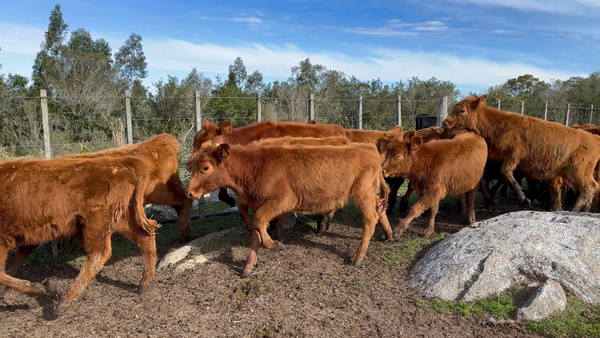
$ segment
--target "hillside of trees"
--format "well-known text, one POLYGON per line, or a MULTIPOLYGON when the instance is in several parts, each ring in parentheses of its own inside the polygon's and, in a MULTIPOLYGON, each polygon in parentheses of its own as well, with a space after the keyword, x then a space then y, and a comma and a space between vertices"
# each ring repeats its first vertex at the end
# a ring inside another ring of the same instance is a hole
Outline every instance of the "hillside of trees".
MULTIPOLYGON (((19 74, 0 74, 0 156, 41 155, 43 151, 39 89, 47 90, 53 153, 84 152, 125 144, 124 110, 124 92, 130 90, 135 142, 163 132, 175 134, 181 141, 190 140, 193 135, 194 119, 193 96, 196 91, 200 93, 203 118, 219 121, 232 120, 236 126, 252 123, 256 118, 256 94, 261 93, 261 110, 263 119, 307 121, 309 93, 315 96, 315 118, 322 123, 339 123, 347 127, 355 127, 357 98, 363 96, 363 126, 369 129, 389 129, 395 125, 395 101, 398 96, 402 97, 403 126, 412 127, 416 114, 434 114, 441 96, 449 96, 450 107, 463 96, 453 83, 434 78, 401 80, 391 85, 382 83, 379 79, 365 81, 304 59, 292 68, 288 80, 265 83, 259 70, 249 71, 238 56, 229 67, 227 78, 208 78, 193 68, 183 80, 170 76, 155 83, 152 89, 144 86, 142 80, 148 76, 141 35, 131 34, 118 51, 113 52, 106 40, 93 36, 82 27, 71 31, 63 19, 60 5, 56 5, 49 18, 49 24, 29 77, 19 74)), ((569 103, 573 108, 573 122, 586 122, 590 106, 600 107, 600 71, 583 78, 574 77, 565 81, 555 80, 548 83, 526 74, 489 88, 489 106, 500 100, 503 109, 519 112, 521 100, 525 102, 525 114, 541 117, 545 104, 549 106, 549 119, 559 121, 564 115, 564 109, 569 103)))

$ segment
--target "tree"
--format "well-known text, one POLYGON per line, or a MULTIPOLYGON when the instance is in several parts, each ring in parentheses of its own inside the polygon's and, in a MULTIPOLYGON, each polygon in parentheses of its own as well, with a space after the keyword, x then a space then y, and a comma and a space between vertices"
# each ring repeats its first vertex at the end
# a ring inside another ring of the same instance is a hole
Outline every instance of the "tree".
POLYGON ((241 88, 247 77, 247 71, 242 59, 238 57, 234 60, 234 64, 229 66, 229 80, 235 83, 238 88, 241 88))
POLYGON ((68 26, 63 19, 60 5, 58 3, 50 14, 48 29, 45 33, 45 39, 41 44, 41 49, 36 56, 33 67, 32 80, 35 87, 44 87, 43 82, 43 65, 47 58, 48 57, 55 57, 60 53, 67 35, 68 26))
POLYGON ((115 66, 119 71, 120 75, 126 79, 129 88, 135 80, 140 80, 147 77, 147 62, 143 51, 142 38, 139 34, 132 33, 115 55, 115 66))
POLYGON ((264 87, 263 79, 263 75, 257 70, 247 77, 244 87, 244 91, 248 93, 253 93, 262 92, 262 91, 264 87))

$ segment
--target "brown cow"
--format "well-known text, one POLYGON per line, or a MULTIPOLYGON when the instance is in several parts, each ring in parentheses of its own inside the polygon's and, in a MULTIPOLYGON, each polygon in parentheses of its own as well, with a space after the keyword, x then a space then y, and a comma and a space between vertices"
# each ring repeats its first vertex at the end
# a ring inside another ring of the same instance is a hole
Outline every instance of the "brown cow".
POLYGON ((427 230, 424 235, 429 238, 434 232, 434 222, 439 206, 439 202, 447 195, 457 195, 466 194, 466 207, 463 202, 463 215, 469 224, 475 221, 474 203, 487 158, 487 145, 482 138, 472 133, 462 133, 451 139, 440 140, 423 143, 422 138, 416 135, 416 131, 410 131, 398 137, 389 144, 386 154, 386 160, 383 166, 384 176, 402 176, 410 179, 411 185, 420 196, 419 200, 412 206, 407 217, 401 222, 395 230, 400 233, 407 229, 413 219, 419 216, 428 208, 431 212, 427 230))
POLYGON ((61 158, 49 160, 26 159, 0 162, 0 179, 3 183, 0 188, 0 277, 0 283, 21 292, 42 294, 46 292, 42 284, 35 284, 9 276, 5 271, 5 263, 8 253, 14 248, 34 246, 46 242, 75 237, 87 255, 82 269, 55 311, 59 315, 66 311, 74 299, 79 297, 90 280, 94 278, 111 255, 111 234, 120 233, 137 245, 141 252, 145 270, 138 291, 144 292, 155 275, 156 253, 154 232, 159 225, 154 221, 146 218, 143 208, 145 187, 151 180, 151 162, 135 157, 127 156, 119 158, 85 159, 67 159, 61 158))
POLYGON ((231 146, 225 143, 223 137, 218 137, 210 144, 205 143, 200 150, 195 152, 190 160, 192 176, 188 190, 189 195, 194 198, 221 187, 226 187, 234 190, 242 203, 249 206, 254 212, 252 235, 252 244, 246 265, 242 274, 243 278, 250 275, 257 260, 257 254, 261 245, 268 249, 277 249, 277 244, 273 242, 267 231, 268 221, 284 213, 296 211, 305 211, 317 214, 326 214, 343 207, 351 197, 363 217, 363 235, 361 243, 354 259, 355 265, 359 265, 364 257, 378 220, 380 221, 387 238, 391 240, 393 236, 385 212, 388 190, 383 178, 379 153, 374 145, 353 143, 346 146, 336 147, 332 146, 312 147, 298 145, 275 147, 265 147, 256 145, 240 146, 231 146), (381 190, 381 199, 377 195, 378 186, 381 190))
POLYGON ((582 125, 576 124, 571 127, 573 128, 581 130, 583 130, 592 134, 599 135, 600 135, 600 126, 599 126, 592 124, 588 124, 582 125))
MULTIPOLYGON (((219 128, 213 123, 205 120, 202 124, 202 129, 195 135, 194 142, 194 153, 200 150, 203 144, 220 135, 224 136, 226 143, 232 145, 243 145, 248 144, 254 141, 266 138, 278 138, 286 136, 301 137, 316 137, 345 136, 345 129, 339 125, 333 124, 310 124, 291 122, 282 122, 264 121, 255 123, 239 128, 233 129, 231 122, 227 121, 221 123, 219 128)), ((219 189, 219 199, 231 206, 235 206, 235 199, 227 194, 227 189, 219 189)))
POLYGON ((492 153, 499 154, 503 158, 502 173, 518 196, 519 200, 531 206, 531 201, 525 197, 522 189, 513 176, 514 171, 518 166, 529 178, 547 181, 552 198, 554 211, 562 209, 561 192, 563 180, 581 193, 572 211, 576 212, 582 209, 589 210, 594 196, 600 186, 593 177, 600 164, 600 141, 597 136, 556 123, 503 111, 486 106, 487 94, 480 97, 472 96, 464 99, 455 105, 452 113, 443 123, 445 129, 465 129, 476 133, 485 139, 492 153))

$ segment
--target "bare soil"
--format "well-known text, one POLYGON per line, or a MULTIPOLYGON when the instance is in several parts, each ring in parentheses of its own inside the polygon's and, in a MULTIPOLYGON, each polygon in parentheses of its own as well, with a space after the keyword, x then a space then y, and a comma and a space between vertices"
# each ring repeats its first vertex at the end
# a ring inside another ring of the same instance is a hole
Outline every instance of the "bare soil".
MULTIPOLYGON (((411 266, 434 242, 413 255, 402 244, 416 238, 421 238, 426 227, 426 215, 415 221, 408 232, 392 243, 383 242, 379 227, 362 266, 354 267, 349 264, 361 238, 360 218, 352 207, 336 216, 329 231, 320 236, 313 235, 310 225, 312 221, 308 216, 299 216, 296 227, 284 233, 284 248, 276 252, 261 249, 256 275, 243 280, 239 277, 249 245, 249 237, 233 247, 227 249, 220 258, 177 275, 171 270, 160 271, 148 292, 142 295, 134 293, 143 268, 137 249, 128 249, 126 253, 113 258, 86 290, 84 296, 75 302, 66 314, 59 318, 52 316, 58 299, 78 273, 82 260, 53 264, 35 264, 24 269, 21 276, 32 281, 42 281, 52 293, 43 297, 31 297, 9 290, 0 301, 0 336, 8 337, 261 337, 531 337, 522 325, 511 322, 500 324, 483 316, 460 317, 417 306, 423 299, 407 287, 405 279, 411 266)), ((449 202, 438 214, 436 234, 461 230, 460 219, 449 202)), ((478 221, 497 214, 477 210, 478 221)), ((389 216, 394 227, 402 215, 389 216)))

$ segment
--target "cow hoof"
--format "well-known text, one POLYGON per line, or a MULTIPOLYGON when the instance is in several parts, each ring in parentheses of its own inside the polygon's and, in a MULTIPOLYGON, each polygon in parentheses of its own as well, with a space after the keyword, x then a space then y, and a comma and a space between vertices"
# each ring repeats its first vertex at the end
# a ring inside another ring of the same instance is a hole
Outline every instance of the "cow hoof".
POLYGON ((0 286, 0 297, 1 297, 8 291, 8 287, 4 286, 0 286))
POLYGON ((276 250, 280 251, 284 251, 286 248, 286 246, 280 242, 278 242, 276 243, 277 247, 276 250))
POLYGON ((60 304, 61 305, 58 305, 54 312, 55 316, 59 317, 61 316, 68 310, 69 306, 64 305, 60 304))
POLYGON ((137 290, 137 293, 141 295, 144 294, 148 291, 149 287, 150 286, 144 286, 146 287, 140 286, 139 286, 137 290))
POLYGON ((424 233, 424 237, 427 238, 431 237, 433 235, 434 231, 430 231, 428 230, 424 233))
POLYGON ((36 294, 42 295, 46 295, 46 288, 40 283, 33 283, 31 286, 31 293, 36 294))
POLYGON ((241 275, 241 278, 244 279, 253 275, 253 271, 252 270, 244 269, 241 275))
POLYGON ((362 260, 355 260, 353 263, 354 266, 356 267, 360 267, 362 264, 362 260))
POLYGON ((522 202, 520 203, 524 206, 528 208, 531 208, 532 207, 532 203, 530 199, 526 198, 524 198, 522 202))

